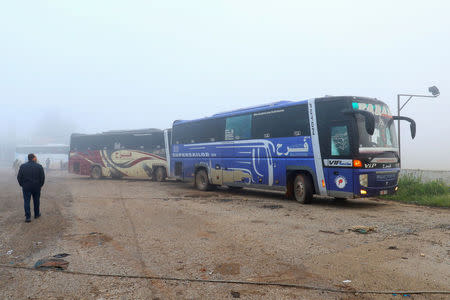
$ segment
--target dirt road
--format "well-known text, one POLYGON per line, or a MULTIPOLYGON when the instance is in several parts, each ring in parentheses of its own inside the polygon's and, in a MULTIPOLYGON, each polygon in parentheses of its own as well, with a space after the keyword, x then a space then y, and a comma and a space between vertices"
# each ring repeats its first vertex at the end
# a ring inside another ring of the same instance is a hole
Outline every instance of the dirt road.
MULTIPOLYGON (((284 199, 284 195, 250 190, 232 191, 225 189, 205 193, 196 191, 191 185, 174 182, 159 183, 139 180, 95 180, 59 173, 49 174, 41 199, 42 218, 24 224, 23 202, 13 174, 6 169, 0 172, 0 265, 32 267, 38 259, 61 253, 68 253, 69 271, 85 273, 154 276, 212 280, 229 280, 288 283, 318 287, 324 290, 223 283, 159 280, 119 277, 105 277, 49 271, 44 272, 0 267, 0 299, 191 299, 224 299, 236 297, 247 299, 291 299, 296 298, 319 299, 364 299, 385 298, 400 299, 404 296, 328 292, 326 288, 351 291, 370 290, 450 290, 450 213, 448 209, 429 208, 376 200, 352 200, 336 203, 328 199, 317 198, 312 205, 302 205, 284 199), (377 231, 366 234, 349 231, 355 225, 374 226, 377 231)), ((416 299, 432 298, 445 299, 447 295, 410 295, 416 299)))

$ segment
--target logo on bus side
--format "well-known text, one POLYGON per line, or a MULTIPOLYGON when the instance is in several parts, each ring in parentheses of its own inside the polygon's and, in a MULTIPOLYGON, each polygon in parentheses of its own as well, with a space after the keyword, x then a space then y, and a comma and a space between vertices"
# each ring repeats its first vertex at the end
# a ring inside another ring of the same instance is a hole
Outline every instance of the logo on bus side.
POLYGON ((374 168, 378 165, 375 163, 366 163, 364 164, 365 168, 369 169, 370 168, 374 168))
POLYGON ((346 178, 342 176, 337 176, 335 179, 335 183, 338 188, 342 189, 346 186, 347 182, 346 178))
POLYGON ((307 153, 309 150, 309 145, 307 141, 307 137, 304 137, 303 141, 304 141, 303 145, 299 144, 295 144, 290 146, 286 146, 285 150, 283 149, 284 145, 282 144, 277 144, 276 147, 276 155, 279 156, 289 156, 290 154, 294 154, 307 153))
POLYGON ((352 160, 350 159, 324 159, 324 165, 330 167, 352 167, 352 160))

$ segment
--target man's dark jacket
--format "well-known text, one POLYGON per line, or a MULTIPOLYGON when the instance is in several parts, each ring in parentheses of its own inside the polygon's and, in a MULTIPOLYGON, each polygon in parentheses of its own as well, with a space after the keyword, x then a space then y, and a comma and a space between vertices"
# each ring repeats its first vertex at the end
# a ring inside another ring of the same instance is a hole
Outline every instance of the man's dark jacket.
POLYGON ((20 167, 17 177, 19 184, 24 190, 35 190, 40 189, 44 185, 45 179, 45 175, 43 167, 39 164, 30 160, 29 162, 22 164, 20 167))

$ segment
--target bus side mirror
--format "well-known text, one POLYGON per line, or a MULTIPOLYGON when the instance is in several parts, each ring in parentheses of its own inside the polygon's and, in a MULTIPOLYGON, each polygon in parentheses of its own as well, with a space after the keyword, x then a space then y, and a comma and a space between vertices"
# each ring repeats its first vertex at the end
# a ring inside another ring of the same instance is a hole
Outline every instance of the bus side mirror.
POLYGON ((416 135, 416 122, 412 119, 408 117, 402 116, 393 116, 392 120, 404 120, 409 122, 410 124, 410 130, 412 139, 414 139, 416 135))
POLYGON ((415 121, 413 121, 410 123, 410 127, 411 135, 412 139, 414 139, 416 135, 416 125, 415 121))
POLYGON ((365 126, 366 130, 369 135, 373 135, 375 127, 375 118, 373 114, 371 112, 363 110, 354 110, 352 111, 344 111, 345 114, 353 114, 351 115, 359 114, 363 116, 365 120, 365 126))

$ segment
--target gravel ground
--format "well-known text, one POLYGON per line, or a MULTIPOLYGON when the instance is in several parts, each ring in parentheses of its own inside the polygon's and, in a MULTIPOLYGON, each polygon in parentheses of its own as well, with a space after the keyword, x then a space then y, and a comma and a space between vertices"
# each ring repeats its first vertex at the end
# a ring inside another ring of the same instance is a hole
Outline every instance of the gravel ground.
MULTIPOLYGON (((94 180, 52 171, 43 190, 41 202, 42 217, 28 224, 24 223, 23 201, 13 173, 3 168, 0 173, 0 299, 231 299, 238 297, 245 299, 401 299, 405 296, 354 293, 363 290, 393 291, 398 290, 450 290, 450 211, 446 209, 422 207, 372 199, 361 199, 338 202, 319 197, 310 205, 302 205, 284 199, 282 194, 249 190, 231 191, 223 188, 213 192, 198 192, 190 184, 174 182, 157 183, 144 180, 94 180), (68 271, 87 273, 144 276, 161 276, 174 278, 286 283, 318 287, 324 290, 241 284, 161 280, 120 277, 106 277, 50 271, 43 272, 3 267, 33 267, 36 261, 60 253, 68 253, 68 271), (376 227, 375 233, 362 234, 348 230, 359 225, 376 227), (350 293, 331 292, 327 289, 345 290, 350 293)), ((446 299, 446 295, 411 295, 410 299, 446 299)))

